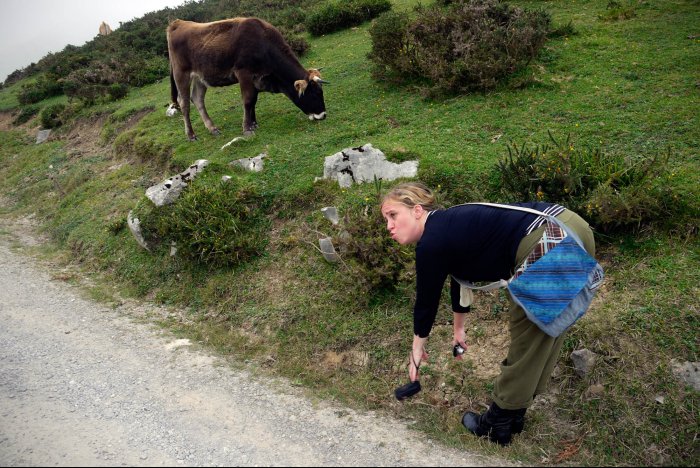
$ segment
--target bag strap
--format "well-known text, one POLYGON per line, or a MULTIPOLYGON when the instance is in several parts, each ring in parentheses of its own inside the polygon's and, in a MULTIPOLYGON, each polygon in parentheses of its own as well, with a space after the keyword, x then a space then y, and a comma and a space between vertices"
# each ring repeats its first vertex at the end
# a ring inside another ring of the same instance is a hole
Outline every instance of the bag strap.
POLYGON ((474 202, 472 203, 467 203, 464 205, 481 205, 514 210, 525 212, 543 217, 557 225, 565 231, 567 235, 571 236, 583 249, 584 247, 583 243, 580 239, 576 233, 575 233, 556 217, 538 210, 533 209, 531 208, 516 206, 484 202, 474 202))
MULTIPOLYGON (((539 216, 541 216, 557 225, 576 241, 582 248, 584 248, 583 244, 579 237, 562 222, 554 216, 545 213, 531 208, 485 202, 473 202, 471 203, 467 203, 457 206, 468 205, 480 205, 494 207, 498 208, 515 210, 525 212, 539 216)), ((482 286, 476 286, 472 283, 452 276, 453 279, 459 283, 461 287, 471 289, 486 291, 507 287, 510 281, 502 279, 492 283, 482 286)))

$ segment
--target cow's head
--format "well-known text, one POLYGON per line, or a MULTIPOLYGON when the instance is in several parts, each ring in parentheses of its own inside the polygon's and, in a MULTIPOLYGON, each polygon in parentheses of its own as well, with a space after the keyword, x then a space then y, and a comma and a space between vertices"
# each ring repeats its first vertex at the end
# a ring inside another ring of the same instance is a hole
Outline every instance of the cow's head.
POLYGON ((306 78, 294 82, 294 86, 296 93, 292 96, 290 96, 293 101, 302 111, 308 115, 310 120, 321 120, 325 119, 326 115, 325 105, 322 88, 322 83, 327 83, 321 78, 319 70, 313 69, 308 69, 306 78))

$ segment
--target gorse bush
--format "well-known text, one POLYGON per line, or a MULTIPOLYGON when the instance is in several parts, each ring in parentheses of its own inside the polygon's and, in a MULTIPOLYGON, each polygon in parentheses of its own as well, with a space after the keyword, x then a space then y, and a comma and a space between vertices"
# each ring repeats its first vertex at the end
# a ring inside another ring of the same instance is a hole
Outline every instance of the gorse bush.
POLYGON ((689 212, 683 197, 674 189, 668 164, 671 154, 670 150, 663 154, 630 157, 607 153, 598 148, 580 148, 569 139, 559 143, 550 133, 550 143, 533 147, 512 145, 508 147, 508 156, 497 163, 501 191, 509 198, 516 200, 540 200, 559 203, 587 217, 590 222, 603 231, 633 228, 648 224, 662 224, 669 221, 679 221, 689 212))
POLYGON ((358 25, 377 16, 382 13, 391 9, 391 2, 388 0, 350 0, 326 4, 317 9, 310 14, 306 22, 307 30, 313 35, 317 36, 337 31, 358 25))
POLYGON ((361 286, 360 290, 365 290, 371 293, 383 290, 394 290, 413 258, 408 248, 400 245, 389 236, 386 227, 386 222, 382 216, 379 205, 381 201, 381 181, 375 181, 377 192, 376 198, 367 198, 364 203, 349 207, 343 219, 341 232, 333 238, 334 244, 339 246, 341 256, 350 268, 356 283, 361 286))
POLYGON ((15 117, 13 121, 13 125, 20 125, 27 122, 33 117, 40 111, 40 106, 35 106, 29 105, 21 108, 18 113, 15 117))
POLYGON ((41 124, 44 129, 51 129, 56 128, 60 126, 64 123, 65 116, 64 115, 66 109, 66 105, 62 103, 58 103, 45 107, 40 113, 40 118, 41 124))
POLYGON ((177 248, 177 255, 210 267, 221 267, 237 265, 263 252, 268 240, 267 232, 268 225, 263 200, 252 187, 243 187, 232 180, 211 186, 194 182, 186 189, 174 204, 156 208, 148 199, 143 200, 135 210, 135 214, 141 222, 142 229, 149 242, 168 248, 174 243, 177 248))
POLYGON ((17 97, 20 104, 23 105, 33 104, 48 98, 62 94, 63 91, 62 86, 57 80, 57 76, 50 74, 40 75, 35 82, 22 85, 17 97))
POLYGON ((447 5, 417 6, 412 16, 402 14, 386 13, 375 20, 370 30, 372 49, 368 57, 374 62, 373 74, 376 79, 404 82, 410 80, 426 80, 429 84, 427 90, 432 94, 444 92, 453 93, 494 87, 499 80, 523 67, 536 56, 546 40, 551 21, 549 14, 542 11, 528 11, 497 0, 462 0, 451 2, 447 5))

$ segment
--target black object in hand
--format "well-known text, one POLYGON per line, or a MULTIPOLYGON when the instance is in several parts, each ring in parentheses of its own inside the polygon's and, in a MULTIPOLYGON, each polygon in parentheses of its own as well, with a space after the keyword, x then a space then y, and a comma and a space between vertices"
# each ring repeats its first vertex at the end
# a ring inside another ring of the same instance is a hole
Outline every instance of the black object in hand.
POLYGON ((460 355, 463 355, 465 351, 465 350, 458 342, 453 348, 453 357, 456 357, 460 355))
POLYGON ((421 387, 420 383, 417 379, 416 381, 410 382, 400 387, 396 388, 395 393, 397 400, 401 401, 414 395, 421 391, 421 387))

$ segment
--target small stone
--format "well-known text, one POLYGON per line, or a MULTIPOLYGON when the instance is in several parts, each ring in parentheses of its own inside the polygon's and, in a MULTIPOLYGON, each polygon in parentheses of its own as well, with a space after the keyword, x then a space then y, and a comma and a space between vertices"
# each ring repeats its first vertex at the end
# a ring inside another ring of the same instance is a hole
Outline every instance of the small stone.
POLYGON ((596 354, 589 350, 584 348, 584 349, 573 351, 570 356, 573 362, 575 369, 576 373, 581 377, 585 377, 590 371, 593 367, 595 363, 596 358, 596 354))
POLYGON ((335 263, 339 261, 339 257, 335 250, 330 237, 319 239, 319 245, 322 253, 324 257, 327 261, 331 263, 335 263))
POLYGON ((37 134, 36 144, 40 144, 44 142, 48 139, 51 132, 50 128, 45 130, 40 130, 37 134))
POLYGON ((589 387, 586 391, 587 396, 596 397, 602 395, 605 391, 605 389, 603 385, 599 384, 594 384, 589 387))
POLYGON ((328 206, 330 207, 325 207, 321 209, 321 211, 326 218, 334 225, 337 225, 339 222, 339 218, 338 213, 336 207, 332 206, 328 206))

